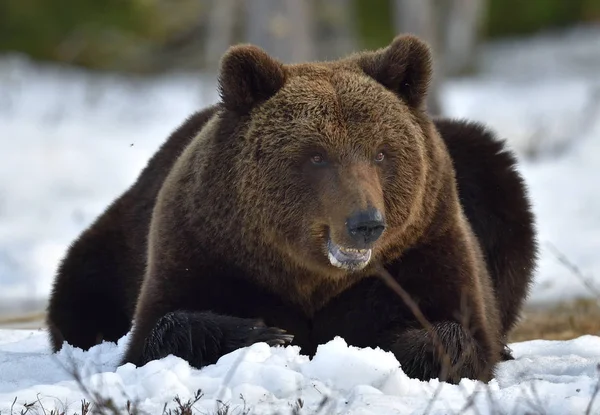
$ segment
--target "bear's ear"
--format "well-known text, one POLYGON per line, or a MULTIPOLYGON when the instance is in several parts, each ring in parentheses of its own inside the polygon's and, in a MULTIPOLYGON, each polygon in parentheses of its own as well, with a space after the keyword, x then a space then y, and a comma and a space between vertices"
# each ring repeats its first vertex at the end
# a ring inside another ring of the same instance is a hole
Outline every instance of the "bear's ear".
POLYGON ((358 64, 364 72, 387 88, 394 92, 410 106, 416 108, 423 108, 432 76, 432 56, 429 46, 414 35, 402 35, 396 37, 389 46, 374 52, 363 53, 358 56, 358 64))
POLYGON ((219 79, 219 92, 223 103, 226 108, 242 114, 250 111, 252 107, 270 98, 282 87, 285 81, 285 71, 282 63, 271 57, 261 48, 251 45, 237 45, 229 48, 221 60, 219 79))

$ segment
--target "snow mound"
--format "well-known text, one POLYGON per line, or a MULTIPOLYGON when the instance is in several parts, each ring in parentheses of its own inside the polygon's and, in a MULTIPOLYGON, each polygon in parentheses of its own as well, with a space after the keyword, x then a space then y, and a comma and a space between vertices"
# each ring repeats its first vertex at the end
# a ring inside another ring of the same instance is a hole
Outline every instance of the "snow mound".
MULTIPOLYGON (((486 385, 465 378, 458 386, 433 381, 424 382, 406 377, 393 354, 377 349, 349 347, 342 338, 337 338, 320 346, 313 360, 301 355, 297 347, 270 347, 264 343, 237 350, 221 358, 217 363, 198 370, 190 367, 184 360, 170 356, 136 368, 130 364, 119 366, 119 359, 125 348, 127 336, 123 337, 118 344, 104 343, 85 352, 68 346, 55 355, 50 354, 47 337, 44 331, 0 330, 0 413, 20 413, 25 403, 38 402, 48 412, 55 408, 70 414, 80 411, 82 399, 93 399, 84 390, 93 391, 103 398, 111 398, 117 407, 124 408, 129 400, 145 413, 162 414, 166 404, 166 410, 176 408, 175 395, 186 403, 199 389, 202 395, 193 407, 195 413, 212 414, 225 405, 234 413, 265 414, 319 413, 336 414, 420 414, 427 410, 429 414, 465 413, 481 414, 494 413, 518 414, 536 411, 551 414, 584 413, 590 402, 599 379, 597 367, 600 363, 600 337, 585 336, 569 341, 531 341, 512 345, 516 360, 500 364, 496 378, 486 385), (75 367, 82 378, 79 384, 68 371, 75 367)), ((600 400, 590 413, 600 413, 600 400)))

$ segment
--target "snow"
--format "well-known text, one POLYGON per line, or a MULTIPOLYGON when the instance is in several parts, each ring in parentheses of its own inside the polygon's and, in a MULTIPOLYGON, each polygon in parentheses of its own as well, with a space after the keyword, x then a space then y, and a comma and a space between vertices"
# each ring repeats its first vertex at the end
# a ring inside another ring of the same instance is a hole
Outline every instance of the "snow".
POLYGON ((597 254, 600 248, 600 195, 598 183, 600 176, 600 65, 600 29, 590 30, 577 29, 558 38, 553 35, 490 47, 483 62, 484 71, 481 75, 450 82, 444 88, 443 101, 448 117, 465 118, 483 122, 495 130, 501 138, 505 139, 520 158, 520 168, 530 192, 538 229, 541 253, 530 304, 539 304, 579 298, 600 297, 600 258, 597 254), (571 265, 577 267, 577 273, 570 270, 571 265))
POLYGON ((484 122, 499 133, 518 154, 521 162, 519 169, 524 176, 531 196, 541 245, 541 255, 530 303, 544 303, 581 297, 600 296, 600 258, 597 254, 600 248, 600 195, 598 183, 600 176, 600 77, 596 80, 581 79, 556 85, 554 79, 525 83, 480 79, 454 82, 446 87, 445 103, 450 117, 471 119, 484 122), (559 261, 560 255, 578 267, 583 275, 578 277, 559 261), (582 279, 588 280, 594 289, 583 283, 582 279))
MULTIPOLYGON (((315 413, 323 403, 322 413, 367 414, 410 413, 544 413, 551 414, 585 413, 599 380, 600 337, 585 336, 569 341, 531 341, 511 345, 517 360, 500 364, 496 378, 487 386, 466 379, 456 386, 406 378, 393 355, 376 349, 355 349, 339 338, 321 346, 311 361, 294 347, 272 348, 260 343, 222 357, 220 361, 199 371, 172 356, 136 369, 132 365, 117 366, 127 338, 116 344, 102 344, 86 352, 68 347, 51 356, 45 332, 29 330, 0 330, 0 414, 20 413, 24 403, 41 402, 46 412, 70 404, 67 413, 80 412, 80 400, 88 397, 64 367, 76 367, 82 374, 83 385, 123 406, 128 399, 137 399, 142 410, 160 414, 177 394, 185 402, 200 388, 204 396, 194 406, 198 413, 215 413, 220 402, 232 405, 232 413, 241 413, 245 405, 256 413, 291 413, 301 398, 304 413, 315 413), (474 408, 464 411, 474 391, 474 408)), ((149 78, 135 78, 36 64, 18 56, 0 58, 0 314, 23 303, 46 300, 56 267, 69 244, 116 197, 129 186, 159 145, 189 114, 218 100, 213 76, 192 74, 174 74, 149 78)), ((482 74, 449 82, 443 89, 444 108, 451 117, 465 117, 487 123, 517 152, 532 197, 542 251, 530 301, 532 305, 600 294, 600 194, 598 184, 600 173, 600 29, 581 29, 561 35, 493 45, 485 49, 482 74)), ((600 396, 589 414, 600 413, 600 396)))
MULTIPOLYGON (((295 346, 269 348, 264 342, 224 355, 217 363, 198 370, 191 368, 184 360, 171 356, 136 369, 132 364, 117 366, 128 337, 123 337, 118 344, 104 343, 85 352, 68 346, 56 355, 49 354, 46 334, 40 331, 0 329, 0 413, 9 413, 14 402, 14 413, 19 413, 25 403, 40 402, 48 413, 53 408, 64 410, 69 414, 79 411, 81 399, 92 400, 94 396, 111 397, 118 408, 124 408, 129 400, 145 413, 161 413, 165 404, 174 407, 173 397, 178 396, 184 403, 200 389, 203 397, 193 406, 197 413, 215 413, 219 405, 228 404, 233 414, 246 408, 253 414, 290 414, 302 399, 302 413, 315 414, 325 399, 324 414, 365 414, 423 413, 433 401, 429 414, 465 413, 480 414, 495 413, 518 414, 535 409, 549 415, 584 413, 600 380, 597 367, 600 363, 600 336, 585 336, 569 341, 530 341, 512 345, 516 360, 500 364, 495 378, 486 386, 482 383, 466 379, 456 386, 432 380, 427 382, 409 378, 404 374, 393 354, 376 349, 350 347, 339 337, 321 346, 312 360, 300 354, 295 346), (469 411, 462 411, 473 394, 475 402, 469 411), (81 384, 73 377, 71 368, 77 368, 81 384)), ((600 413, 600 398, 592 413, 600 413)))
POLYGON ((161 143, 193 111, 217 100, 217 93, 210 83, 199 76, 173 76, 154 79, 136 79, 34 65, 26 60, 17 57, 0 61, 0 207, 0 297, 9 300, 47 297, 57 264, 69 244, 110 202, 129 186, 161 143))

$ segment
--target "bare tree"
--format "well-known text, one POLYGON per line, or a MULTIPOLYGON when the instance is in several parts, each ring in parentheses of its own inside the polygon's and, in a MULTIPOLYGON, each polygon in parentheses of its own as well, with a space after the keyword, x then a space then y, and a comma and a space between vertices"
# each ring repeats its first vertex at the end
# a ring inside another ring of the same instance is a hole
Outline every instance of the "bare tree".
POLYGON ((287 63, 311 60, 315 58, 315 51, 313 39, 313 24, 311 2, 307 0, 245 0, 246 41, 258 45, 277 58, 287 63))
POLYGON ((444 59, 445 67, 448 75, 456 75, 468 70, 473 66, 474 62, 475 53, 480 37, 481 26, 483 22, 484 13, 487 6, 486 0, 452 0, 448 12, 446 19, 444 42, 443 50, 445 55, 444 59))
POLYGON ((393 4, 394 27, 397 33, 411 33, 418 36, 429 43, 432 49, 434 56, 434 73, 427 103, 429 111, 434 114, 441 114, 441 106, 439 94, 439 87, 444 77, 444 60, 440 57, 444 54, 442 52, 441 37, 442 27, 440 20, 440 7, 448 2, 448 0, 395 0, 393 4))
POLYGON ((226 50, 234 41, 234 31, 236 12, 236 7, 239 0, 211 0, 209 16, 207 23, 207 28, 205 52, 205 65, 212 69, 216 67, 222 55, 226 50))
POLYGON ((326 60, 339 58, 348 54, 356 50, 357 45, 356 38, 356 17, 354 13, 354 8, 351 0, 314 0, 314 6, 315 32, 317 54, 317 58, 326 60))
POLYGON ((440 87, 447 76, 461 72, 472 63, 479 31, 479 26, 485 5, 485 0, 395 0, 393 4, 394 16, 394 25, 397 32, 413 33, 429 43, 434 55, 434 73, 428 101, 428 107, 430 112, 437 115, 442 112, 440 97, 440 87))

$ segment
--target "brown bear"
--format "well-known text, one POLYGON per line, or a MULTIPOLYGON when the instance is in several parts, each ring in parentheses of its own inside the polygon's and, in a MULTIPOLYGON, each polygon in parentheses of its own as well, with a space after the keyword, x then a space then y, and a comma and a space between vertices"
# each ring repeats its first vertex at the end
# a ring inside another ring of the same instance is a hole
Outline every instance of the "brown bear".
POLYGON ((431 73, 431 54, 427 45, 412 35, 397 36, 388 47, 332 61, 285 65, 251 44, 231 47, 222 59, 219 80, 221 102, 190 117, 159 149, 137 180, 70 248, 60 266, 47 313, 53 351, 66 342, 85 349, 103 340, 116 341, 133 327, 124 361, 139 365, 173 353, 198 368, 215 362, 222 355, 261 340, 272 345, 293 343, 311 357, 319 344, 341 335, 351 346, 380 348, 393 352, 407 375, 421 379, 439 378, 454 383, 465 377, 487 381, 504 354, 507 335, 516 322, 529 287, 537 255, 534 221, 525 184, 515 168, 516 157, 489 131, 477 123, 431 118, 424 109, 431 73))

